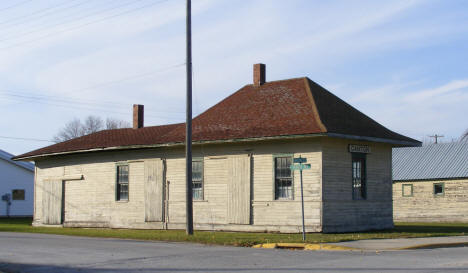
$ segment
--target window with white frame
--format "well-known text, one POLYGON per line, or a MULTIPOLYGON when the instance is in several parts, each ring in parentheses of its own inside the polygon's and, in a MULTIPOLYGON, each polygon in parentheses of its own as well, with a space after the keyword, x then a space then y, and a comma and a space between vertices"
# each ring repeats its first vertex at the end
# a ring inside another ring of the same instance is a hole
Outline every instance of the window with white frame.
POLYGON ((292 156, 275 156, 274 159, 274 165, 275 187, 275 200, 284 199, 293 199, 293 183, 292 172, 290 168, 292 161, 292 156))
POLYGON ((129 166, 127 165, 117 165, 116 184, 116 200, 119 201, 127 201, 129 198, 129 166))
POLYGON ((193 200, 203 200, 204 196, 203 191, 203 160, 201 159, 193 159, 192 164, 192 196, 193 200))

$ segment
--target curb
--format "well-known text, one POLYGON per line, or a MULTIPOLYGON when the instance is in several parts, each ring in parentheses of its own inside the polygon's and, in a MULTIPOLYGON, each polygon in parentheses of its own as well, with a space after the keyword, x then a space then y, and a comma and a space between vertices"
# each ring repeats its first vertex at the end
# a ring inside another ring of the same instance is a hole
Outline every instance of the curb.
POLYGON ((394 250, 406 250, 425 249, 443 248, 456 247, 464 247, 468 246, 468 242, 457 242, 453 243, 443 243, 425 244, 417 245, 405 247, 391 249, 394 250))
POLYGON ((258 244, 251 247, 253 248, 276 249, 301 250, 322 251, 322 250, 329 251, 387 251, 406 250, 429 249, 439 248, 460 247, 468 247, 468 242, 457 242, 455 243, 446 243, 424 244, 416 245, 398 248, 378 249, 355 248, 351 247, 335 245, 318 243, 309 243, 311 244, 303 243, 270 243, 258 244))
POLYGON ((340 251, 361 250, 361 249, 343 246, 332 245, 328 244, 324 244, 316 243, 312 244, 300 243, 266 243, 264 244, 258 244, 251 247, 255 248, 276 249, 302 250, 308 250, 315 251, 319 250, 340 251))

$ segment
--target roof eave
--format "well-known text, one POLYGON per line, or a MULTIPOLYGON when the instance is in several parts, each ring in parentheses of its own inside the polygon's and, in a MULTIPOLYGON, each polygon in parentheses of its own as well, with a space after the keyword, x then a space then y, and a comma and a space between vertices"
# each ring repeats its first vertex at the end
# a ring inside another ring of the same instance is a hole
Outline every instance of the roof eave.
MULTIPOLYGON (((18 157, 13 158, 13 160, 18 161, 31 161, 39 158, 43 158, 52 156, 74 154, 102 151, 126 150, 139 149, 151 148, 172 147, 183 146, 186 144, 183 142, 173 142, 171 143, 156 144, 146 145, 138 145, 120 146, 97 148, 83 150, 79 150, 62 152, 43 154, 36 155, 32 156, 18 157)), ((218 140, 209 140, 195 141, 191 144, 195 145, 214 144, 230 143, 247 142, 251 142, 265 140, 288 139, 292 139, 305 138, 327 136, 323 133, 314 133, 312 134, 292 135, 270 136, 261 137, 243 138, 234 139, 218 140)))
POLYGON ((391 139, 374 137, 364 136, 349 135, 345 134, 333 133, 328 133, 326 134, 330 137, 358 140, 376 142, 392 144, 392 145, 410 147, 419 147, 423 144, 422 143, 418 141, 408 141, 391 139))
MULTIPOLYGON (((414 142, 381 138, 341 134, 335 133, 315 133, 311 134, 291 135, 271 136, 259 137, 217 140, 194 141, 192 145, 215 144, 230 143, 245 142, 249 142, 265 140, 288 139, 292 139, 327 136, 338 138, 386 143, 398 146, 406 146, 417 147, 421 146, 421 142, 414 142)), ((138 145, 120 146, 97 148, 90 149, 43 154, 23 157, 14 157, 13 160, 18 161, 22 161, 24 160, 29 161, 52 156, 74 154, 102 151, 127 150, 152 148, 184 146, 186 144, 182 142, 172 142, 170 143, 143 145, 138 145)))

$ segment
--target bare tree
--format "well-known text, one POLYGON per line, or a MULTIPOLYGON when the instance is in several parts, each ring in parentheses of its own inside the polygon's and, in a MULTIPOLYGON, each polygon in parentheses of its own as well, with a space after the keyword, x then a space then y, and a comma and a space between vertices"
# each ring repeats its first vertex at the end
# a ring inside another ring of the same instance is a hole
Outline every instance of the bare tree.
POLYGON ((103 130, 104 126, 103 120, 99 117, 89 115, 85 120, 83 125, 84 135, 93 133, 99 131, 103 130))
POLYGON ((80 119, 76 118, 65 124, 65 126, 54 136, 53 141, 57 143, 61 142, 78 137, 89 134, 106 129, 110 129, 127 128, 131 125, 126 121, 109 118, 107 118, 104 128, 104 122, 100 117, 94 116, 89 116, 84 120, 83 124, 80 119))
POLYGON ((78 137, 84 135, 84 134, 81 122, 78 118, 75 118, 69 122, 54 136, 53 141, 57 143, 60 142, 70 139, 78 137))
POLYGON ((107 118, 106 121, 106 129, 113 129, 126 128, 130 128, 131 126, 131 125, 128 121, 120 120, 112 118, 107 118))

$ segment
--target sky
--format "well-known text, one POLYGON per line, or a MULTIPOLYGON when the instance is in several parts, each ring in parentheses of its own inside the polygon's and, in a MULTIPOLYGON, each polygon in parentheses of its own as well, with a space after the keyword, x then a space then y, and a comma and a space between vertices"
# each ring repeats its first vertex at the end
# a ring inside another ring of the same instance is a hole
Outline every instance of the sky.
MULTIPOLYGON (((252 67, 254 63, 266 63, 267 81, 307 76, 373 119, 392 130, 419 140, 430 141, 429 135, 444 135, 442 141, 457 140, 468 127, 468 2, 463 0, 388 1, 238 0, 192 0, 193 67, 193 113, 197 115, 252 81, 252 67)), ((185 118, 185 0, 1 0, 0 5, 0 149, 17 155, 52 144, 51 140, 65 124, 75 118, 84 119, 90 115, 132 121, 132 104, 145 104, 145 126, 183 122, 185 118)))

